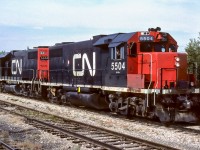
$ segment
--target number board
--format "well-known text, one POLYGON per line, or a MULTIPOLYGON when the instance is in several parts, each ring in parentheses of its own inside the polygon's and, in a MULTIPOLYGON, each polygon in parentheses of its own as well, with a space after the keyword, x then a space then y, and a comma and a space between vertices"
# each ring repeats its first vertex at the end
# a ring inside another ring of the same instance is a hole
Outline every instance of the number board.
POLYGON ((125 73, 123 72, 126 70, 126 66, 124 61, 115 61, 111 62, 111 72, 117 74, 125 73))
POLYGON ((139 37, 139 41, 142 42, 153 42, 154 41, 154 37, 150 35, 142 35, 139 37))

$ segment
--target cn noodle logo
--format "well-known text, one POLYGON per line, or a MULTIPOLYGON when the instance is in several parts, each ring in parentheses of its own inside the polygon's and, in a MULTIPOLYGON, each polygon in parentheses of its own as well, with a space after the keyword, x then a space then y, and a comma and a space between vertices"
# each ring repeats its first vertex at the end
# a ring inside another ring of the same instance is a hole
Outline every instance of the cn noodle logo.
POLYGON ((11 71, 12 75, 15 75, 20 74, 21 76, 22 72, 22 59, 13 59, 11 65, 11 71))
POLYGON ((82 56, 79 52, 79 54, 74 54, 73 57, 73 75, 76 76, 84 76, 85 68, 86 64, 87 65, 89 72, 91 76, 95 76, 96 70, 96 54, 97 53, 93 52, 93 68, 91 67, 91 63, 90 63, 87 55, 85 52, 82 56), (80 71, 75 71, 77 70, 75 64, 78 59, 81 59, 82 63, 82 70, 80 71))

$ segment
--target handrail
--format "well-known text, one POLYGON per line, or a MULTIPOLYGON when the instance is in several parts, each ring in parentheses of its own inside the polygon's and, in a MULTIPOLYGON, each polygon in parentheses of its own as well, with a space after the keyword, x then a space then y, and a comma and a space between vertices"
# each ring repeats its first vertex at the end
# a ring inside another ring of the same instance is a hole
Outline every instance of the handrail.
POLYGON ((141 55, 149 55, 150 57, 150 82, 148 86, 147 95, 147 107, 149 107, 149 91, 152 81, 152 54, 150 53, 144 53, 141 55))

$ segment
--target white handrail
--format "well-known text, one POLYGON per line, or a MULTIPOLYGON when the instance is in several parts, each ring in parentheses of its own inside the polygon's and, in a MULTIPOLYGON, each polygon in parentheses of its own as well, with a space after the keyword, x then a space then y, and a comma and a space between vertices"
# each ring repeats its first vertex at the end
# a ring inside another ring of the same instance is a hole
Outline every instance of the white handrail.
POLYGON ((141 55, 145 55, 146 54, 150 56, 150 82, 148 87, 147 96, 147 107, 149 107, 149 91, 152 81, 152 54, 150 53, 144 53, 141 55))

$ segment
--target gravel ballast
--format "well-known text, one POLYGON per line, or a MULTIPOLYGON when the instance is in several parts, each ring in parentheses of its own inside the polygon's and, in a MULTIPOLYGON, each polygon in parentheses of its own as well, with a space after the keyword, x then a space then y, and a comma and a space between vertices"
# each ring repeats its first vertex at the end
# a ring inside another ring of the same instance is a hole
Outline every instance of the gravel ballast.
MULTIPOLYGON (((23 98, 16 96, 5 94, 0 94, 0 99, 2 100, 11 102, 20 105, 32 108, 52 114, 82 122, 96 126, 105 128, 111 130, 137 137, 162 144, 166 144, 175 148, 189 150, 187 149, 194 150, 200 150, 200 135, 185 134, 168 128, 163 126, 159 127, 152 126, 147 123, 141 123, 123 119, 123 120, 119 118, 115 118, 110 116, 90 111, 72 107, 65 106, 61 106, 40 101, 26 98, 23 98)), ((62 143, 68 141, 65 140, 61 142, 59 137, 51 135, 45 132, 41 131, 41 135, 40 139, 44 139, 43 142, 48 143, 52 138, 59 138, 54 140, 54 141, 62 143)), ((12 117, 9 117, 5 115, 0 115, 0 122, 0 131, 5 121, 9 122, 12 117)), ((20 125, 20 123, 17 123, 21 128, 26 129, 26 127, 20 125)), ((55 144, 57 148, 58 148, 57 142, 55 144)), ((198 125, 196 128, 200 129, 198 125)), ((66 145, 73 143, 67 143, 66 145)), ((65 147, 69 150, 70 148, 65 147)), ((83 147, 79 149, 84 149, 83 147)), ((72 145, 71 147, 76 145, 72 145)), ((55 147, 52 149, 56 149, 55 147)))
POLYGON ((80 146, 75 144, 74 144, 69 141, 62 139, 57 136, 43 131, 24 123, 24 121, 22 117, 15 116, 4 112, 0 112, 0 139, 6 136, 13 143, 17 145, 15 146, 20 146, 21 149, 28 150, 26 149, 35 150, 42 150, 40 149, 49 150, 72 149, 80 146))

